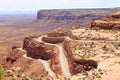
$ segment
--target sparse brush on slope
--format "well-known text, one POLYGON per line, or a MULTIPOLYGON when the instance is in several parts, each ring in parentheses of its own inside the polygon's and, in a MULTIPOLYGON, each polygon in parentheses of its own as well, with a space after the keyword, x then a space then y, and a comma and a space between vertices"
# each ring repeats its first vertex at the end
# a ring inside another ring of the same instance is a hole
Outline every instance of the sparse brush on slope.
POLYGON ((0 80, 1 80, 5 77, 6 73, 5 69, 0 65, 0 80))

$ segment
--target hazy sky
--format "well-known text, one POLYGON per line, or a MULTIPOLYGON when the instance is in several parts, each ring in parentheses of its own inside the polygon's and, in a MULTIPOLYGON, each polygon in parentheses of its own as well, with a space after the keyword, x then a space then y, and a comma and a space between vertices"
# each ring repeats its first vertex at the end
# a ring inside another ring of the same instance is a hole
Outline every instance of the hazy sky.
POLYGON ((40 9, 59 9, 74 8, 101 8, 105 7, 105 8, 109 7, 113 8, 111 7, 119 7, 120 5, 120 0, 0 0, 0 11, 36 11, 40 9))

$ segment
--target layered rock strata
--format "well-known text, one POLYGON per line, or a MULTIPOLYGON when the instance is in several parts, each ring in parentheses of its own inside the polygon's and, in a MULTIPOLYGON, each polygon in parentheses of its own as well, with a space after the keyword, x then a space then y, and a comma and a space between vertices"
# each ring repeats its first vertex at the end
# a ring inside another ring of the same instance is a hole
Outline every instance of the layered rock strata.
POLYGON ((64 40, 64 38, 58 37, 43 37, 42 39, 44 42, 56 44, 57 43, 62 43, 64 40))
POLYGON ((69 61, 71 73, 74 74, 80 73, 85 70, 85 71, 89 71, 90 70, 93 68, 97 68, 98 64, 95 60, 91 60, 88 58, 89 59, 85 58, 81 58, 83 57, 79 58, 75 57, 73 53, 71 46, 70 48, 69 40, 65 40, 63 44, 64 46, 64 48, 68 55, 67 57, 69 61), (71 62, 72 62, 72 63, 71 64, 71 62), (72 67, 71 68, 71 66, 72 66, 72 67))
POLYGON ((62 74, 60 66, 59 57, 58 58, 59 53, 57 48, 53 45, 46 44, 43 42, 42 41, 42 36, 39 40, 39 36, 38 38, 35 38, 29 39, 29 37, 27 38, 25 38, 23 45, 23 50, 24 48, 27 52, 27 56, 38 59, 49 60, 50 60, 52 70, 57 74, 59 75, 63 75, 62 74))
POLYGON ((107 17, 101 20, 95 20, 92 24, 91 22, 91 27, 97 27, 105 29, 120 29, 120 12, 116 12, 116 13, 111 14, 111 16, 107 16, 107 17))
POLYGON ((74 57, 71 53, 71 49, 70 51, 69 46, 66 41, 63 40, 68 37, 65 37, 65 35, 59 33, 56 35, 52 34, 44 35, 46 36, 41 36, 37 38, 33 38, 29 37, 25 38, 23 45, 23 50, 24 48, 27 52, 27 55, 30 57, 38 59, 49 60, 50 60, 50 64, 52 69, 57 75, 57 77, 67 76, 69 75, 69 77, 71 72, 71 74, 75 74, 83 72, 86 70, 91 70, 93 68, 97 68, 97 66, 98 66, 96 61, 92 60, 82 59, 83 58, 79 59, 74 58, 74 57), (65 72, 69 74, 64 74, 66 73, 63 71, 65 71, 64 67, 65 67, 67 66, 69 67, 67 71, 65 72), (62 60, 66 58, 67 63, 66 61, 64 65, 63 63, 65 62, 61 62, 62 60), (62 46, 61 42, 65 42, 63 43, 64 45, 62 46), (60 43, 59 45, 54 43, 60 43), (61 43, 61 47, 60 45, 61 43), (47 37, 48 36, 50 37, 47 37), (69 72, 70 70, 70 73, 69 72))

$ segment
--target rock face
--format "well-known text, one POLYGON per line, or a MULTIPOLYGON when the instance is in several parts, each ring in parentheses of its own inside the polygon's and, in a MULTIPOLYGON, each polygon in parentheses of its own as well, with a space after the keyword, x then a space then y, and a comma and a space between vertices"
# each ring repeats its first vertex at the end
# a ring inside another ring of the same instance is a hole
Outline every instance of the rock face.
POLYGON ((65 51, 68 53, 68 56, 67 56, 69 63, 71 73, 74 74, 80 73, 85 70, 89 71, 90 70, 93 68, 97 68, 98 65, 96 61, 94 60, 89 60, 89 57, 88 60, 85 58, 81 58, 83 57, 79 58, 78 56, 78 58, 74 56, 71 48, 68 40, 65 40, 63 44, 64 46, 65 51))
POLYGON ((55 29, 59 27, 64 28, 68 28, 74 26, 78 26, 83 25, 87 23, 91 22, 95 20, 101 19, 107 15, 108 14, 112 12, 112 10, 110 9, 88 9, 90 10, 86 9, 64 9, 66 10, 62 9, 64 10, 39 10, 37 14, 37 22, 33 25, 34 24, 30 24, 38 29, 36 30, 39 30, 41 26, 42 30, 51 29, 55 29), (44 22, 45 24, 45 25, 43 24, 44 22))
POLYGON ((91 27, 97 27, 105 29, 120 29, 120 12, 115 12, 117 13, 114 13, 110 16, 107 17, 102 20, 95 20, 92 24, 91 22, 91 27))
MULTIPOLYGON (((76 20, 85 19, 86 17, 94 19, 97 19, 103 17, 104 15, 90 14, 91 13, 88 14, 84 13, 84 15, 81 15, 79 14, 84 12, 81 12, 85 10, 79 10, 81 9, 75 10, 70 9, 72 10, 69 9, 68 11, 68 9, 64 10, 42 10, 38 11, 37 15, 37 19, 49 19, 53 20, 51 19, 56 20, 76 20)), ((95 9, 91 9, 90 11, 97 11, 95 9)), ((98 10, 103 12, 106 13, 108 13, 103 10, 98 10)))
POLYGON ((44 42, 56 44, 57 43, 62 43, 64 40, 64 38, 58 37, 43 37, 42 39, 44 42))
POLYGON ((52 33, 48 33, 47 36, 50 37, 62 37, 66 36, 66 34, 62 32, 61 33, 59 32, 50 32, 52 33))
POLYGON ((114 25, 112 22, 104 21, 101 20, 98 20, 94 21, 91 25, 91 27, 98 27, 106 29, 112 29, 114 25))
MULTIPOLYGON (((51 69, 56 73, 57 77, 62 77, 63 75, 62 69, 60 61, 60 56, 58 55, 62 53, 59 52, 63 52, 58 50, 60 50, 57 44, 54 43, 62 43, 62 41, 64 46, 63 50, 65 50, 66 54, 64 52, 65 57, 66 56, 68 63, 69 69, 71 74, 75 74, 84 72, 84 70, 90 70, 94 68, 98 68, 96 67, 98 66, 96 61, 87 59, 81 59, 83 58, 79 59, 74 57, 69 46, 67 41, 64 41, 64 38, 66 38, 65 35, 58 33, 60 34, 54 35, 53 33, 48 35, 50 36, 48 37, 41 36, 37 38, 26 37, 24 40, 23 46, 23 50, 24 48, 27 52, 27 56, 37 59, 50 60, 51 69), (61 37, 58 36, 63 36, 61 37), (50 37, 51 36, 53 37, 50 37)), ((62 46, 61 47, 62 49, 62 46)))
POLYGON ((27 53, 18 49, 15 49, 11 51, 5 56, 7 57, 3 57, 0 62, 3 66, 3 67, 8 68, 16 61, 18 61, 16 60, 20 58, 24 55, 23 54, 27 53))
POLYGON ((54 55, 55 57, 55 55, 57 52, 57 50, 55 46, 47 45, 41 42, 38 42, 33 39, 35 38, 27 37, 24 39, 23 45, 23 49, 25 49, 26 50, 28 54, 27 55, 34 58, 40 58, 46 60, 51 59, 54 55))
POLYGON ((114 18, 116 18, 120 19, 120 12, 115 12, 117 13, 113 13, 111 16, 114 18))
POLYGON ((58 49, 53 45, 46 44, 42 42, 37 42, 39 41, 35 40, 36 38, 27 37, 24 39, 23 48, 24 49, 27 51, 27 56, 37 59, 50 60, 50 64, 52 69, 57 75, 57 76, 62 75, 60 64, 58 55, 59 55, 58 49))
POLYGON ((50 62, 51 68, 56 74, 57 77, 62 77, 62 72, 59 59, 59 54, 58 54, 52 58, 50 62))

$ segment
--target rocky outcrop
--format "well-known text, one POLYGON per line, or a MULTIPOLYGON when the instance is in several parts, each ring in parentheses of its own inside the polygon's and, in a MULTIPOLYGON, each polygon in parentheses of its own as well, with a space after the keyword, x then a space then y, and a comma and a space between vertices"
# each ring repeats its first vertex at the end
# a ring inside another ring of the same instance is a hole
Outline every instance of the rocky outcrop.
POLYGON ((69 44, 69 40, 66 39, 63 44, 64 46, 64 48, 68 55, 67 58, 68 58, 70 70, 72 74, 75 74, 83 72, 85 70, 89 71, 90 70, 94 68, 97 68, 98 65, 96 61, 94 60, 87 59, 80 57, 82 58, 76 58, 73 54, 72 50, 69 44))
POLYGON ((91 22, 91 27, 97 27, 105 29, 120 29, 120 12, 115 12, 117 13, 114 13, 110 16, 105 18, 102 20, 95 20, 92 24, 91 22))
POLYGON ((12 64, 14 62, 18 59, 23 56, 23 54, 27 53, 20 50, 16 49, 12 51, 7 55, 6 59, 7 63, 9 60, 12 64))
POLYGON ((52 69, 57 75, 58 76, 62 75, 60 64, 58 54, 59 56, 59 52, 57 48, 53 45, 46 44, 43 42, 39 42, 36 40, 35 39, 37 38, 32 38, 31 40, 31 37, 28 37, 24 39, 23 47, 24 45, 23 50, 24 48, 27 52, 27 56, 37 59, 50 60, 50 64, 52 69))
POLYGON ((50 32, 52 33, 48 33, 47 36, 50 37, 65 37, 67 35, 65 33, 59 32, 50 32))
POLYGON ((111 16, 114 18, 116 18, 120 19, 120 10, 119 12, 113 13, 111 16))
POLYGON ((65 40, 64 39, 63 37, 43 37, 42 39, 44 42, 56 44, 57 43, 61 43, 65 40))
POLYGON ((70 30, 68 30, 61 28, 56 28, 56 30, 55 28, 53 32, 50 32, 46 34, 48 38, 49 37, 66 37, 70 34, 70 30))
POLYGON ((13 48, 15 49, 11 51, 5 56, 7 57, 3 57, 0 61, 0 63, 4 66, 2 67, 8 68, 16 61, 23 56, 23 54, 27 53, 24 51, 19 50, 19 47, 18 49, 16 48, 17 49, 13 48))
POLYGON ((50 59, 58 53, 57 50, 58 49, 54 46, 45 44, 42 42, 38 42, 33 39, 35 38, 28 37, 24 39, 23 46, 23 50, 24 48, 27 52, 27 55, 34 58, 40 58, 44 60, 49 60, 50 59))
POLYGON ((114 25, 112 22, 104 21, 101 20, 98 20, 94 21, 91 25, 91 27, 98 27, 106 29, 112 29, 114 25))
POLYGON ((105 21, 101 20, 98 20, 94 21, 91 25, 91 27, 97 27, 105 29, 120 29, 120 21, 105 21))
POLYGON ((63 73, 62 75, 62 70, 60 64, 59 57, 58 53, 57 55, 53 57, 50 61, 51 69, 55 72, 57 77, 59 78, 62 77, 63 73))
MULTIPOLYGON (((51 69, 57 74, 57 77, 59 77, 63 76, 63 74, 60 62, 60 58, 59 53, 60 55, 58 48, 55 43, 56 43, 60 42, 59 43, 63 42, 64 39, 63 36, 61 37, 59 37, 58 38, 59 35, 55 35, 56 36, 58 37, 56 37, 43 37, 45 36, 41 37, 43 36, 36 38, 30 38, 32 37, 25 38, 23 45, 24 46, 23 49, 25 49, 27 52, 27 56, 38 59, 49 60, 50 60, 51 69), (40 41, 37 40, 39 39, 40 41)), ((73 75, 74 74, 80 73, 85 71, 83 70, 90 70, 94 68, 97 68, 97 62, 93 60, 81 59, 83 58, 79 59, 78 59, 74 57, 68 44, 66 43, 69 43, 65 40, 63 44, 64 44, 64 48, 67 53, 65 54, 69 65, 70 71, 73 75)), ((51 35, 53 36, 53 34, 51 35)), ((60 36, 61 36, 61 34, 60 34, 60 36)))
POLYGON ((35 37, 31 36, 27 37, 26 36, 23 42, 23 49, 27 49, 28 46, 32 41, 35 37))

